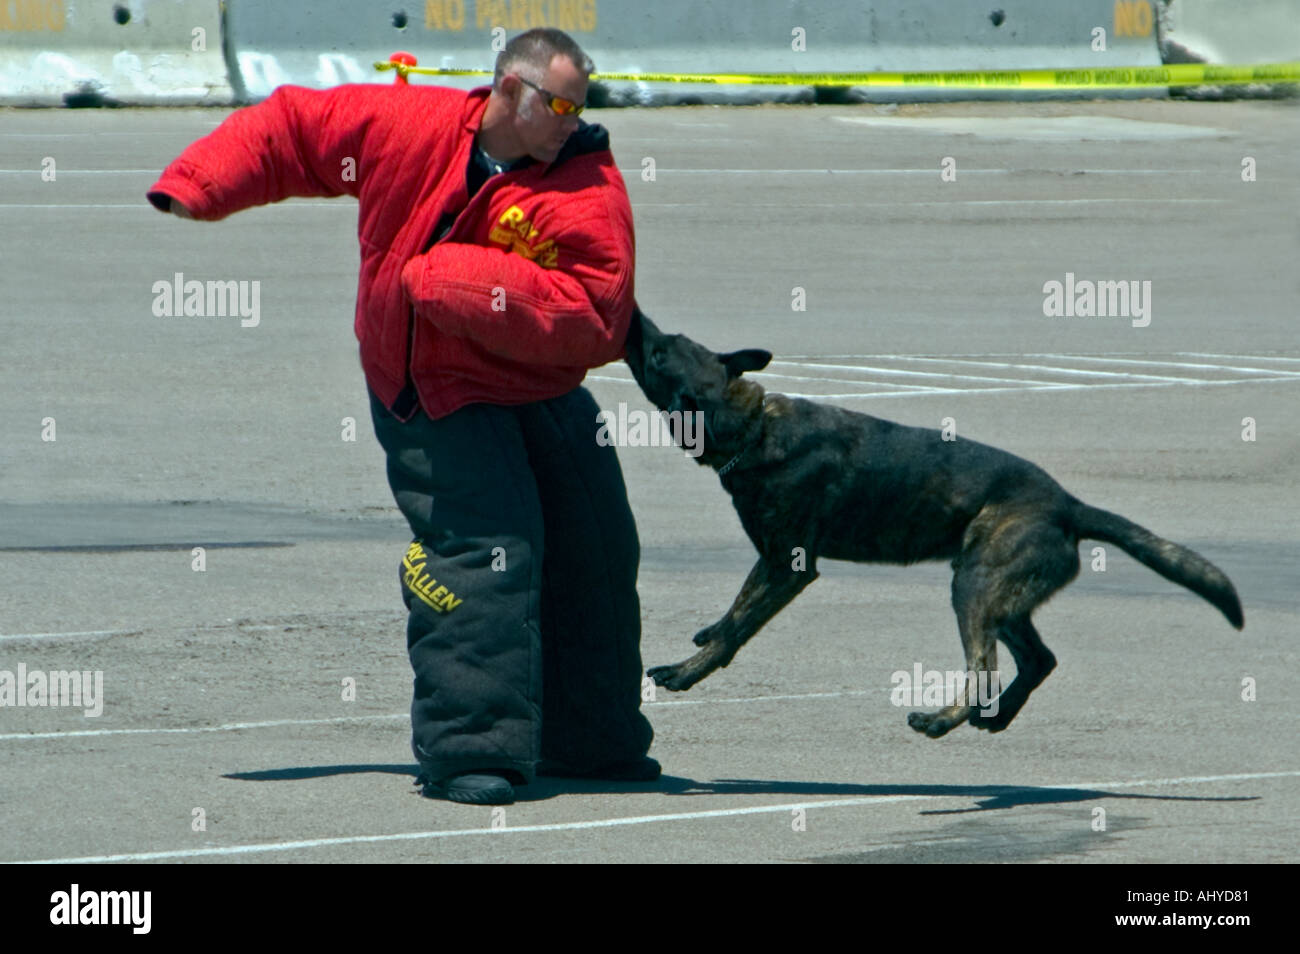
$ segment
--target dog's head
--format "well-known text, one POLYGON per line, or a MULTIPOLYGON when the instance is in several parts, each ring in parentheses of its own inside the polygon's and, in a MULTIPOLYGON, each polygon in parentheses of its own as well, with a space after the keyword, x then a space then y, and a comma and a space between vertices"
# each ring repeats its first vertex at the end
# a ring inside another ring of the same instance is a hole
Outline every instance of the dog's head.
POLYGON ((646 397, 663 412, 702 413, 706 454, 696 459, 701 463, 717 463, 710 457, 720 454, 731 456, 753 429, 763 402, 763 390, 759 385, 740 379, 744 372, 762 370, 772 359, 772 353, 759 349, 747 349, 726 353, 716 353, 683 335, 663 333, 638 309, 634 312, 626 344, 626 361, 646 397))

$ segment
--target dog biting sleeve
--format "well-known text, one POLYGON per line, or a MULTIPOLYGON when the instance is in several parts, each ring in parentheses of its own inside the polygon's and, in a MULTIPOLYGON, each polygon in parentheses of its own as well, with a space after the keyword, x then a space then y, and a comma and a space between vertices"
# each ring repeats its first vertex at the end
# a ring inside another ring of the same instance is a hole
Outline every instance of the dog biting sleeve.
POLYGON ((447 333, 470 338, 494 353, 524 363, 595 367, 616 359, 621 353, 632 311, 632 298, 626 276, 610 276, 591 260, 574 262, 571 272, 544 268, 521 256, 491 247, 443 244, 407 264, 402 282, 419 315, 447 333))
POLYGON ((557 213, 535 229, 530 222, 515 222, 524 214, 516 208, 493 220, 483 243, 446 241, 407 262, 402 275, 403 287, 417 314, 444 333, 468 338, 489 351, 521 363, 595 367, 620 358, 633 308, 634 240, 629 202, 621 188, 606 187, 587 190, 580 196, 570 194, 557 213))

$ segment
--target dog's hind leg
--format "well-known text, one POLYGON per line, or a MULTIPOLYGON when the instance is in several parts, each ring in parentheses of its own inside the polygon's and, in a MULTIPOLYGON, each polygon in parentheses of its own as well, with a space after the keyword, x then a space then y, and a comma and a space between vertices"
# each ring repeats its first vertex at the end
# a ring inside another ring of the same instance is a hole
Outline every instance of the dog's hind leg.
POLYGON ((967 531, 968 546, 954 563, 953 602, 970 671, 978 679, 987 679, 987 690, 976 708, 966 693, 959 693, 952 705, 936 713, 911 713, 908 724, 932 737, 939 737, 964 720, 989 731, 1000 731, 1009 725, 1033 691, 1055 667, 1056 661, 1029 620, 1033 610, 1078 574, 1077 540, 1067 534, 1051 516, 1036 511, 1007 513, 989 512, 967 531), (1005 642, 1017 664, 1017 677, 997 697, 996 640, 1005 642))
POLYGON ((993 732, 1004 730, 1026 702, 1031 692, 1046 679, 1056 665, 1055 656, 1045 645, 1027 615, 1005 621, 999 628, 999 636, 1010 650, 1016 663, 1017 675, 1005 691, 988 706, 975 710, 970 717, 971 725, 993 732))
POLYGON ((806 569, 794 570, 787 562, 773 563, 761 558, 751 571, 728 612, 719 620, 696 635, 695 642, 704 646, 696 655, 676 664, 654 667, 646 672, 656 683, 674 691, 686 690, 717 669, 728 665, 741 646, 786 605, 805 587, 819 576, 812 560, 806 569))
POLYGON ((998 568, 998 582, 993 603, 997 611, 996 623, 998 635, 1011 651, 1017 667, 1016 677, 991 707, 973 713, 970 721, 975 727, 995 732, 1005 729, 1025 704, 1031 693, 1055 669, 1056 657, 1045 645, 1030 618, 1035 609, 1077 576, 1080 567, 1077 538, 1063 530, 1056 521, 1034 521, 1024 525, 1021 533, 1010 535, 1014 557, 998 568))
MULTIPOLYGON (((988 595, 992 585, 992 574, 976 561, 967 560, 963 554, 963 561, 954 575, 952 586, 952 599, 967 663, 967 674, 977 680, 984 679, 990 695, 998 691, 996 627, 991 616, 988 595)), ((911 712, 908 716, 908 725, 932 738, 937 738, 970 719, 973 711, 970 695, 977 690, 978 682, 973 686, 968 677, 956 690, 952 704, 933 712, 911 712)))

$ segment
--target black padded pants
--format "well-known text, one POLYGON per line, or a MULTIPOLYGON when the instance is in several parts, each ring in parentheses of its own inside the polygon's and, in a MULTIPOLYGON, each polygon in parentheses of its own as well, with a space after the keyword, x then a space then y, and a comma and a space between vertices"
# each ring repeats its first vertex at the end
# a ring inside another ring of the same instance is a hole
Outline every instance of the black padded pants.
POLYGON ((641 711, 640 607, 636 589, 639 543, 615 449, 596 443, 598 405, 583 387, 558 398, 519 406, 469 405, 435 422, 422 412, 401 423, 371 394, 373 425, 386 454, 389 483, 414 535, 399 574, 408 612, 407 647, 415 675, 412 708, 412 748, 424 771, 434 780, 473 770, 504 770, 523 783, 532 780, 538 759, 557 760, 582 770, 637 759, 646 754, 654 733, 641 711))

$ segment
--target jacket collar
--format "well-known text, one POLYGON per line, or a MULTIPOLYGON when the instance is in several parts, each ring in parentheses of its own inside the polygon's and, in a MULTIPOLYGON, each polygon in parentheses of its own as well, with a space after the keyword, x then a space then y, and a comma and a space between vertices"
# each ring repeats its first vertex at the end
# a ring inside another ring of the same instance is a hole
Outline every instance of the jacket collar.
POLYGON ((588 123, 580 119, 578 127, 566 141, 560 152, 548 168, 548 172, 574 156, 582 155, 594 152, 605 151, 610 148, 608 131, 601 125, 588 123))
POLYGON ((486 108, 488 99, 492 89, 492 86, 480 86, 469 91, 466 99, 462 116, 462 126, 468 132, 476 134, 482 122, 482 116, 486 108))

